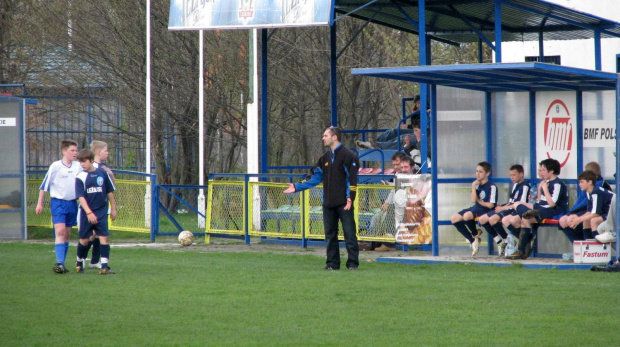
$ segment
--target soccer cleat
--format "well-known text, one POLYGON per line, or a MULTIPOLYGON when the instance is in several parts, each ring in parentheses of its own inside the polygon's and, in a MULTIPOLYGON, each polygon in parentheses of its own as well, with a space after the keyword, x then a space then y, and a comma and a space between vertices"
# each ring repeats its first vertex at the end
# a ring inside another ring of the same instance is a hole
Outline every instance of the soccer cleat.
POLYGON ((358 270, 358 266, 354 265, 350 266, 348 266, 347 269, 350 270, 358 270))
POLYGON ((58 274, 64 274, 68 272, 62 263, 56 263, 56 264, 53 269, 54 272, 58 274))
POLYGON ((339 268, 336 268, 329 265, 327 265, 322 269, 325 270, 339 270, 339 268))
POLYGON ((607 267, 594 265, 590 267, 590 270, 596 272, 605 272, 607 267))
POLYGON ((94 263, 96 264, 90 263, 89 266, 92 269, 101 269, 101 263, 94 263))
POLYGON ((595 236, 595 239, 601 243, 611 243, 616 241, 616 237, 615 236, 612 232, 608 231, 606 231, 601 234, 595 236))
POLYGON ((100 275, 104 275, 115 274, 115 272, 108 267, 104 267, 106 268, 101 268, 99 273, 100 275))
POLYGON ((506 259, 515 260, 520 259, 524 259, 523 254, 522 252, 517 250, 512 254, 505 257, 506 259))
POLYGON ((527 219, 540 217, 540 212, 539 210, 531 209, 533 210, 529 210, 524 213, 523 212, 522 218, 527 219))
POLYGON ((79 274, 85 273, 84 268, 84 261, 77 261, 76 264, 76 272, 79 274))
POLYGON ((500 257, 504 256, 507 245, 506 241, 504 240, 497 244, 498 252, 498 257, 500 257))
POLYGON ((479 236, 475 236, 474 238, 474 242, 472 244, 471 242, 472 256, 476 256, 478 254, 479 250, 479 246, 481 242, 481 240, 479 236))

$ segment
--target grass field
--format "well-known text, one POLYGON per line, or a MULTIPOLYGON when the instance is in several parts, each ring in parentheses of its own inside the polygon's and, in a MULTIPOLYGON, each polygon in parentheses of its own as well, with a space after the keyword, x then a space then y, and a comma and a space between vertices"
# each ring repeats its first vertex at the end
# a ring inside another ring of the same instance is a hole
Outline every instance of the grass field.
MULTIPOLYGON (((327 346, 532 346, 579 346, 614 345, 618 335, 615 327, 619 306, 617 298, 620 275, 579 270, 527 270, 517 266, 505 268, 460 264, 419 266, 379 263, 363 263, 358 271, 323 271, 324 258, 312 255, 288 254, 274 246, 273 251, 257 252, 214 252, 210 245, 198 244, 186 249, 171 247, 156 249, 112 247, 111 264, 117 275, 101 276, 93 269, 84 274, 55 275, 51 271, 54 261, 53 246, 36 241, 0 243, 0 273, 2 280, 0 295, 0 346, 136 345, 327 346)), ((75 249, 72 245, 67 263, 73 263, 75 249)))

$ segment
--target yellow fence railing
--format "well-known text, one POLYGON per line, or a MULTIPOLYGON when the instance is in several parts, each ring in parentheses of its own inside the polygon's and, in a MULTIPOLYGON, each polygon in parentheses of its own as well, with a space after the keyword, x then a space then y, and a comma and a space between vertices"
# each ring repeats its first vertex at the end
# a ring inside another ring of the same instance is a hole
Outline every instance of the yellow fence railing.
MULTIPOLYGON (((117 205, 118 218, 114 221, 109 220, 109 226, 110 230, 114 230, 144 232, 150 232, 150 228, 145 213, 145 194, 151 183, 146 181, 120 180, 116 180, 115 183, 117 189, 114 194, 117 205)), ((35 214, 39 191, 42 179, 27 179, 27 222, 28 226, 43 227, 52 227, 51 214, 49 206, 50 197, 47 193, 43 202, 44 208, 40 216, 35 214)), ((149 216, 152 212, 148 211, 149 216)))
MULTIPOLYGON (((249 236, 260 236, 276 238, 301 239, 324 239, 322 204, 323 189, 321 185, 305 191, 286 195, 282 192, 288 187, 284 183, 247 182, 247 193, 245 183, 238 181, 220 181, 214 180, 209 182, 209 192, 207 204, 206 227, 207 243, 211 234, 245 235, 246 209, 247 211, 247 230, 249 236)), ((359 241, 373 241, 394 242, 395 223, 391 205, 387 210, 380 213, 382 204, 394 187, 379 185, 358 185, 354 211, 359 241)), ((343 239, 342 229, 338 238, 343 239)))

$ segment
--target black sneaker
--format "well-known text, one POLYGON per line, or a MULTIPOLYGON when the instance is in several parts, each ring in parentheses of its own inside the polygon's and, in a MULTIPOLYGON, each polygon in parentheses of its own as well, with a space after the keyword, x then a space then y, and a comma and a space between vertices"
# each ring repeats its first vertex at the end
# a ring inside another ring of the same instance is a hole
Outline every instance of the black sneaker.
POLYGON ((532 234, 532 238, 528 244, 526 245, 523 259, 524 259, 528 258, 531 254, 534 248, 536 239, 536 235, 534 234, 532 234))
POLYGON ((328 265, 327 265, 322 269, 325 270, 339 270, 339 268, 336 268, 332 266, 328 265))
POLYGON ((63 274, 67 273, 67 271, 63 264, 59 262, 53 267, 53 271, 58 274, 63 274))
POLYGON ((606 271, 606 267, 604 266, 600 266, 594 265, 590 267, 590 270, 596 272, 604 272, 606 271))
POLYGON ((531 209, 533 210, 529 210, 524 213, 523 212, 522 218, 528 219, 532 218, 536 218, 540 216, 540 212, 539 210, 531 209))
POLYGON ((102 268, 99 273, 100 275, 104 275, 115 274, 115 272, 108 267, 104 267, 106 268, 102 268))

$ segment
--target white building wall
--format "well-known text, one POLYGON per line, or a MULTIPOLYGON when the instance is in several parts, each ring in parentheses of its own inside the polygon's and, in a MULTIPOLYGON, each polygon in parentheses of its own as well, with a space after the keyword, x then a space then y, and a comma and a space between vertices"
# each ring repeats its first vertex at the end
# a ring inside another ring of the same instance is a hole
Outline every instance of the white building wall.
MULTIPOLYGON (((594 39, 580 40, 544 41, 544 56, 555 56, 559 55, 561 58, 561 65, 566 66, 589 69, 595 69, 594 50, 594 39)), ((546 0, 553 3, 572 9, 617 22, 620 22, 620 0, 546 0)), ((524 62, 526 56, 539 56, 539 47, 537 41, 527 41, 525 42, 505 42, 502 46, 502 62, 506 63, 511 62, 524 62)), ((616 72, 616 55, 620 53, 620 38, 609 38, 607 39, 601 39, 601 60, 602 70, 608 72, 616 72)))

